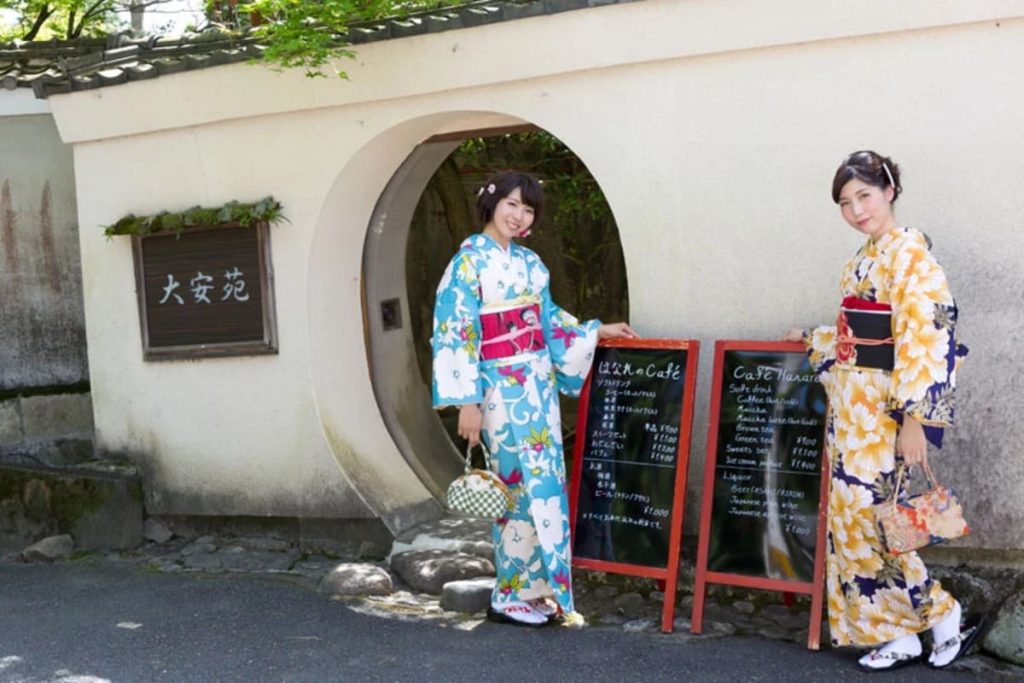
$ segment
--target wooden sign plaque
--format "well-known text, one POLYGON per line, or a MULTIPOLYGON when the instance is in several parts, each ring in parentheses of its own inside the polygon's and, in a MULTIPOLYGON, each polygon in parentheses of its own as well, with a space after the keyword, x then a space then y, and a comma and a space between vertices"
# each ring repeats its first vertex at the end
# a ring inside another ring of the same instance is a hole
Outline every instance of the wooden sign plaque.
POLYGON ((273 281, 268 251, 269 231, 266 223, 249 227, 230 225, 208 229, 186 230, 179 234, 158 234, 133 238, 133 245, 144 359, 154 360, 277 353, 273 295, 273 281))

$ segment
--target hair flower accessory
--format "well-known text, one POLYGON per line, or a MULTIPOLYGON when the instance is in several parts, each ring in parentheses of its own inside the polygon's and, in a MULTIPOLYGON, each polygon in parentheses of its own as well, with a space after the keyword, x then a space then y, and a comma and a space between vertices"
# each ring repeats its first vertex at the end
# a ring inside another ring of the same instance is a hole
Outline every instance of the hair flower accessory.
POLYGON ((487 186, 486 190, 488 194, 493 194, 496 190, 496 186, 493 182, 487 186))

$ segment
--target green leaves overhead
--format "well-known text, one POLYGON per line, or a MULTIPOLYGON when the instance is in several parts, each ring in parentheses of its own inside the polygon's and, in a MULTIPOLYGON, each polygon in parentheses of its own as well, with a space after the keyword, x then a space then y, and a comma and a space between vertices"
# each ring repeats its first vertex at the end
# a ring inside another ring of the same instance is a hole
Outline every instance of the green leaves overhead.
POLYGON ((104 227, 104 233, 108 237, 119 235, 136 235, 141 236, 169 232, 178 233, 189 228, 207 228, 227 224, 237 224, 248 228, 259 221, 273 224, 288 220, 282 215, 282 205, 270 196, 254 203, 229 202, 218 208, 205 208, 197 206, 178 213, 164 212, 147 216, 137 216, 130 214, 122 218, 112 225, 104 227))
MULTIPOLYGON (((262 60, 281 68, 303 68, 308 77, 325 77, 324 68, 331 62, 344 58, 355 57, 348 39, 349 25, 391 17, 402 17, 414 12, 435 9, 449 5, 460 4, 460 0, 254 0, 239 6, 239 11, 246 13, 252 18, 253 31, 265 49, 262 60)), ((338 76, 347 77, 342 70, 334 70, 338 76)))

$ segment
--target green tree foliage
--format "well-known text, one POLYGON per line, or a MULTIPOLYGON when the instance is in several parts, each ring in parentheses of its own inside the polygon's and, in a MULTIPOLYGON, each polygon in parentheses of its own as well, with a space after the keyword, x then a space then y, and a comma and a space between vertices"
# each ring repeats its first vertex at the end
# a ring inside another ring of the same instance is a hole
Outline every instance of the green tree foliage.
POLYGON ((108 34, 117 23, 116 12, 125 8, 128 3, 115 0, 0 0, 0 10, 5 10, 16 18, 12 26, 0 26, 0 43, 16 39, 29 41, 43 39, 70 39, 108 34))
MULTIPOLYGON (((239 29, 250 23, 266 49, 264 60, 280 68, 303 68, 309 77, 325 76, 324 70, 331 62, 355 56, 348 41, 349 27, 353 24, 389 17, 402 17, 414 12, 435 9, 448 5, 460 4, 459 0, 254 0, 236 7, 233 3, 211 0, 206 11, 211 15, 218 14, 239 29)), ((336 70, 337 75, 344 77, 344 71, 336 70)))

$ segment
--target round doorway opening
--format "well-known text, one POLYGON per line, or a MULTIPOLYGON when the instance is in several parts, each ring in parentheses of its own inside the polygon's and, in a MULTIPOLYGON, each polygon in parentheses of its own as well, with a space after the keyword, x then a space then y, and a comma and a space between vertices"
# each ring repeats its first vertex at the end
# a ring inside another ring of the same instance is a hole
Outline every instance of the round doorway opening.
MULTIPOLYGON (((522 244, 536 252, 551 272, 551 297, 564 309, 581 319, 628 320, 628 285, 618 226, 598 183, 581 159, 552 134, 531 125, 436 135, 421 144, 389 183, 374 212, 364 263, 367 270, 366 302, 370 325, 371 368, 377 401, 392 437, 418 477, 439 498, 449 483, 460 473, 465 442, 456 435, 458 409, 435 411, 431 408, 431 343, 435 291, 446 267, 463 240, 482 229, 475 216, 476 194, 494 171, 513 169, 527 172, 539 178, 545 191, 545 214, 522 244), (390 287, 373 287, 387 268, 390 287)), ((562 396, 561 401, 565 454, 571 459, 575 433, 577 400, 562 396)))

